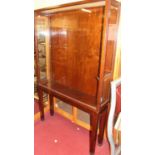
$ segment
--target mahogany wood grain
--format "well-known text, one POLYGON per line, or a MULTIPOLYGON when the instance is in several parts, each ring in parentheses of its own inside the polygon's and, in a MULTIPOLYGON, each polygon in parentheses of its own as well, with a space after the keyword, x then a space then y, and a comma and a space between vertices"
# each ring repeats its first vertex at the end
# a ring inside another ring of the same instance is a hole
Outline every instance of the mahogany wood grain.
POLYGON ((100 146, 104 143, 103 142, 104 133, 107 121, 107 115, 108 113, 107 106, 101 114, 100 113, 99 124, 99 132, 98 139, 98 143, 100 146))
POLYGON ((110 74, 106 74, 103 79, 103 87, 102 91, 103 101, 109 100, 110 96, 110 83, 112 79, 112 73, 108 73, 110 74))
POLYGON ((43 80, 39 83, 38 87, 48 93, 52 93, 55 97, 61 98, 63 101, 64 99, 68 101, 68 99, 70 103, 71 101, 73 105, 74 104, 77 107, 84 107, 89 110, 85 110, 87 111, 94 111, 95 113, 96 109, 96 98, 92 96, 81 92, 76 90, 71 89, 54 81, 47 81, 43 80))
POLYGON ((97 82, 96 76, 97 78, 99 64, 100 44, 100 36, 102 24, 103 8, 99 7, 100 8, 94 8, 88 9, 91 13, 84 12, 80 10, 72 11, 68 11, 64 13, 56 13, 51 15, 51 70, 52 68, 51 75, 52 79, 58 83, 70 88, 70 89, 74 89, 80 91, 89 95, 96 96, 97 82))
POLYGON ((38 91, 39 101, 39 105, 40 115, 40 119, 43 120, 44 120, 44 111, 43 98, 43 91, 41 89, 40 90, 38 86, 38 91))
POLYGON ((89 137, 90 143, 89 142, 90 146, 89 148, 90 150, 90 155, 94 155, 95 151, 96 140, 97 136, 98 122, 99 118, 99 114, 95 115, 96 114, 90 114, 90 122, 91 128, 89 133, 90 139, 89 137))
MULTIPOLYGON (((50 52, 49 57, 50 79, 46 80, 40 80, 38 84, 39 96, 39 103, 41 115, 41 119, 44 119, 44 113, 42 100, 44 91, 50 95, 50 110, 52 116, 54 113, 54 109, 53 96, 90 114, 90 123, 91 127, 90 134, 90 153, 94 155, 97 134, 98 124, 99 123, 100 132, 99 133, 99 143, 101 144, 103 140, 103 133, 105 128, 107 107, 109 102, 110 82, 112 79, 114 61, 117 39, 117 33, 119 13, 119 4, 113 0, 105 0, 105 8, 103 5, 95 7, 86 8, 85 10, 79 9, 70 10, 63 12, 55 12, 46 14, 49 19, 50 23, 50 52)), ((74 5, 85 4, 96 1, 90 1, 86 1, 73 3, 52 8, 41 9, 34 12, 38 15, 47 10, 57 8, 61 8, 74 5)))

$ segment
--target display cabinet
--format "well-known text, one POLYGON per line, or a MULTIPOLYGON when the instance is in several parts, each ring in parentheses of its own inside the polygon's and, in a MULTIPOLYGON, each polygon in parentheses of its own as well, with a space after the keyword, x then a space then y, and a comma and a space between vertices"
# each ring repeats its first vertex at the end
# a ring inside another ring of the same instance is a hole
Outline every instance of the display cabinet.
MULTIPOLYGON (((43 33, 47 36, 46 45, 46 49, 48 52, 47 66, 48 64, 48 75, 43 79, 38 76, 37 85, 39 100, 40 114, 41 120, 44 120, 43 96, 43 92, 49 93, 50 109, 50 114, 54 115, 54 97, 80 109, 90 114, 90 133, 89 137, 90 141, 90 154, 94 154, 95 150, 97 131, 99 128, 98 143, 102 145, 103 139, 103 135, 107 118, 108 107, 110 99, 110 82, 113 77, 114 64, 117 38, 117 33, 120 8, 120 3, 114 0, 98 1, 89 1, 76 2, 68 4, 36 10, 35 11, 35 50, 37 61, 39 58, 39 42, 36 24, 41 17, 45 17, 47 21, 46 28, 43 33)), ((40 66, 37 64, 37 73, 40 74, 40 66)))

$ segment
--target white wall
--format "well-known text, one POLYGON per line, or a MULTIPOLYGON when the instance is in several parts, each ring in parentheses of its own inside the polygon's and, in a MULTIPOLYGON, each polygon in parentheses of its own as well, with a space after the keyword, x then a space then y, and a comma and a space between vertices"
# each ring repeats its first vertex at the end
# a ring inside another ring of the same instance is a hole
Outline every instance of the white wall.
POLYGON ((34 0, 34 10, 41 8, 53 6, 61 4, 70 3, 70 2, 83 1, 81 0, 34 0))

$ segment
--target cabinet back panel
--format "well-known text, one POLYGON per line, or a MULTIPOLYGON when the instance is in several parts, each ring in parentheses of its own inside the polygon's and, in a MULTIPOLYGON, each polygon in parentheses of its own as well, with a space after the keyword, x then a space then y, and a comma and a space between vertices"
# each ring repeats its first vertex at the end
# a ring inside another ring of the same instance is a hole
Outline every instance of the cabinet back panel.
POLYGON ((102 21, 103 15, 103 7, 97 7, 95 8, 91 8, 74 10, 57 13, 53 13, 50 17, 51 52, 50 56, 51 74, 51 78, 58 83, 68 87, 90 95, 95 96, 97 88, 97 79, 99 63, 100 48, 101 32, 103 20, 102 21))

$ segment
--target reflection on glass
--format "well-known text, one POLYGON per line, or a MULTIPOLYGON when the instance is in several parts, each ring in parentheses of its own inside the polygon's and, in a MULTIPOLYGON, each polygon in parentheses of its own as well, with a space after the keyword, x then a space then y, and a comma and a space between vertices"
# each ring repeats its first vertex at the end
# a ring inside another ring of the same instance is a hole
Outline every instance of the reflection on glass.
MULTIPOLYGON (((38 43, 38 48, 39 60, 38 64, 40 69, 40 79, 45 79, 46 77, 46 38, 47 34, 46 27, 46 22, 45 17, 39 16, 38 15, 37 22, 37 33, 38 39, 37 37, 38 43)), ((35 87, 34 92, 36 98, 38 96, 37 93, 36 85, 37 77, 37 76, 35 72, 34 79, 35 87)), ((45 100, 47 100, 46 97, 48 95, 43 95, 45 96, 45 100)))

